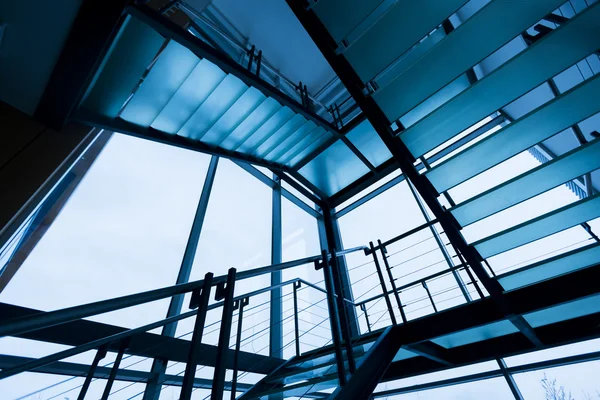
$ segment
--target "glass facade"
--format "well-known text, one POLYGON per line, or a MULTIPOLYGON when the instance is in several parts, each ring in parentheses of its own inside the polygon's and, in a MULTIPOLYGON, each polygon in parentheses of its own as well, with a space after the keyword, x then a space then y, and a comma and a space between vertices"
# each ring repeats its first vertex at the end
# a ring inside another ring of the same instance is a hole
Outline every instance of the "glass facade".
POLYGON ((363 397, 405 399, 592 399, 600 396, 596 376, 600 366, 598 260, 600 256, 599 121, 600 58, 598 54, 600 3, 546 0, 537 2, 461 1, 384 2, 375 6, 356 1, 321 0, 308 8, 296 0, 288 0, 293 12, 338 75, 315 99, 299 83, 300 103, 279 93, 280 85, 295 87, 264 60, 269 79, 261 79, 262 54, 228 38, 229 56, 214 51, 224 39, 218 13, 199 11, 183 0, 160 11, 168 19, 179 13, 186 23, 165 28, 136 7, 126 17, 77 112, 116 129, 93 158, 88 146, 50 189, 42 185, 43 200, 23 208, 29 215, 0 233, 0 398, 24 400, 87 398, 142 399, 208 399, 216 393, 256 398, 363 397), (338 47, 321 38, 329 33, 338 47), (365 113, 347 123, 352 113, 365 113))

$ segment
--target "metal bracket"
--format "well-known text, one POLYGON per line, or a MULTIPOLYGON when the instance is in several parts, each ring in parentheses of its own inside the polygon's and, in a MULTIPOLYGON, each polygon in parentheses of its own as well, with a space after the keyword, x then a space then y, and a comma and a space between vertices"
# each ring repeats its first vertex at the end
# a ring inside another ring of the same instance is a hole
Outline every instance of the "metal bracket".
POLYGON ((192 291, 192 293, 189 305, 189 309, 195 309, 199 307, 201 297, 202 293, 202 287, 201 287, 192 291))
POLYGON ((228 291, 228 287, 226 287, 226 283, 224 282, 220 282, 222 283, 218 283, 215 292, 215 300, 218 301, 225 299, 226 296, 228 291))
POLYGON ((301 283, 302 283, 301 281, 297 281, 293 283, 293 288, 298 289, 301 287, 301 283))
POLYGON ((321 270, 325 265, 323 261, 321 260, 315 260, 314 262, 315 270, 321 270))

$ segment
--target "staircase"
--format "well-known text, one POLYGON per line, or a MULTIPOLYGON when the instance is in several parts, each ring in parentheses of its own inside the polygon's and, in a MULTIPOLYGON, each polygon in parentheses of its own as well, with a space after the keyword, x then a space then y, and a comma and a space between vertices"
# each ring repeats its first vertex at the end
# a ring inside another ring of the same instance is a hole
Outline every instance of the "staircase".
POLYGON ((250 81, 226 72, 205 58, 201 58, 174 40, 166 39, 144 22, 133 16, 129 15, 81 106, 80 115, 85 115, 98 121, 98 116, 112 122, 119 120, 126 126, 142 135, 148 131, 168 139, 174 137, 183 138, 186 142, 203 144, 208 148, 219 149, 249 160, 260 160, 281 167, 293 167, 305 157, 333 137, 332 126, 315 116, 297 112, 301 107, 280 93, 277 99, 250 85, 250 81), (285 98, 287 105, 280 103, 285 98))

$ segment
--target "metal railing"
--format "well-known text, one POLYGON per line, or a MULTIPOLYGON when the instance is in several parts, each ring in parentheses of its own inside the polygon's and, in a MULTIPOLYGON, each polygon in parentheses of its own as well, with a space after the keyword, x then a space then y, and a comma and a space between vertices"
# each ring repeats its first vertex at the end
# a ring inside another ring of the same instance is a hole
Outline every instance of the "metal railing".
MULTIPOLYGON (((109 346, 118 348, 118 353, 101 399, 108 399, 122 359, 132 339, 151 330, 194 316, 196 317, 182 385, 181 399, 189 399, 194 388, 195 373, 200 354, 202 337, 208 311, 223 308, 211 394, 212 398, 222 398, 225 387, 226 358, 230 347, 235 347, 233 366, 233 380, 228 387, 234 396, 237 382, 238 364, 241 342, 243 312, 250 298, 291 285, 294 303, 294 340, 296 344, 296 355, 300 354, 300 331, 298 317, 299 313, 314 305, 298 310, 298 293, 300 287, 311 288, 325 294, 328 300, 332 300, 336 297, 328 267, 323 269, 327 290, 305 280, 298 278, 260 289, 234 297, 235 282, 312 263, 328 265, 332 256, 324 251, 323 254, 239 272, 232 267, 226 275, 214 277, 212 273, 207 273, 204 279, 192 282, 67 308, 9 320, 0 326, 0 337, 19 335, 48 328, 105 313, 139 305, 158 300, 191 293, 190 311, 82 344, 75 347, 4 369, 0 373, 1 379, 38 368, 90 350, 97 349, 96 355, 91 365, 79 395, 81 399, 85 396, 99 363, 106 355, 109 346), (236 343, 229 347, 234 310, 239 310, 236 343), (210 293, 215 286, 215 303, 209 304, 210 293)), ((330 317, 332 324, 331 332, 334 337, 341 331, 338 320, 330 317)), ((335 257, 365 250, 364 246, 340 251, 335 257)), ((329 301, 328 311, 330 316, 337 311, 334 302, 329 301)), ((339 337, 333 340, 339 342, 339 337)))

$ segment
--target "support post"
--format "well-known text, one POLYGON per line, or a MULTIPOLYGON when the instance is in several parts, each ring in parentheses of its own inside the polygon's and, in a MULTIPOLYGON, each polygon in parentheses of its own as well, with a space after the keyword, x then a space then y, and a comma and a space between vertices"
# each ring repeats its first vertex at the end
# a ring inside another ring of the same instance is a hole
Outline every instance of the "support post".
POLYGON ((300 352, 299 329, 299 322, 298 309, 297 292, 301 285, 300 281, 293 283, 293 302, 294 310, 295 332, 295 340, 296 356, 300 356, 300 352))
MULTIPOLYGON (((206 319, 208 304, 210 297, 210 293, 212 285, 213 274, 208 272, 205 276, 203 286, 193 292, 190 302, 190 308, 198 308, 191 342, 184 376, 180 396, 180 400, 190 400, 193 389, 194 380, 196 371, 197 361, 200 355, 200 349, 203 332, 206 319)), ((159 389, 157 393, 160 393, 160 388, 161 382, 158 382, 159 389)))
MULTIPOLYGON (((176 282, 176 284, 180 284, 187 283, 189 280, 198 245, 207 208, 218 165, 219 157, 212 155, 209 165, 202 191, 181 264, 176 282)), ((151 371, 152 377, 148 383, 144 392, 143 400, 158 400, 160 393, 160 382, 163 381, 167 365, 167 360, 161 359, 154 359, 151 371)), ((167 314, 167 318, 180 314, 183 306, 184 294, 172 297, 167 314)), ((174 337, 176 331, 177 321, 163 327, 162 332, 162 336, 174 337)))
MULTIPOLYGON (((353 295, 347 265, 344 257, 332 257, 332 261, 333 273, 336 293, 341 294, 342 298, 338 298, 338 306, 340 310, 340 320, 343 331, 347 328, 349 337, 354 337, 360 335, 357 319, 356 311, 350 302, 344 301, 344 298, 348 300, 353 301, 353 295)), ((329 253, 333 255, 336 251, 343 248, 340 231, 336 220, 333 216, 332 210, 324 206, 322 209, 323 216, 322 221, 322 227, 320 227, 320 234, 322 236, 322 249, 327 249, 329 253)))
POLYGON ((249 304, 249 296, 235 302, 238 304, 234 304, 234 310, 236 307, 239 309, 238 313, 237 334, 236 339, 236 343, 233 366, 233 372, 231 390, 231 400, 235 400, 236 396, 237 381, 238 375, 239 351, 240 353, 241 340, 243 321, 243 311, 245 306, 249 304))
POLYGON ((403 307, 395 281, 386 255, 387 251, 386 247, 382 244, 381 240, 378 240, 378 245, 380 249, 386 270, 387 270, 388 275, 394 295, 400 312, 401 317, 404 323, 408 322, 407 321, 405 313, 403 307))
POLYGON ((378 258, 372 241, 369 244, 371 253, 373 257, 378 277, 379 278, 381 287, 388 311, 393 325, 397 325, 397 323, 391 302, 389 296, 385 283, 383 273, 382 273, 378 258))
POLYGON ((228 272, 227 283, 217 285, 215 300, 224 300, 223 305, 223 310, 217 352, 217 356, 214 370, 213 381, 213 385, 211 395, 211 399, 217 400, 221 400, 223 396, 226 368, 226 357, 229 347, 229 343, 231 331, 233 308, 233 298, 235 286, 236 268, 230 268, 228 272))
POLYGON ((83 385, 82 386, 78 396, 78 400, 84 400, 88 389, 89 389, 90 384, 100 361, 106 357, 107 351, 107 346, 105 345, 100 347, 97 351, 94 359, 90 367, 83 385))
POLYGON ((506 364, 505 364, 504 360, 499 358, 497 362, 508 385, 512 393, 516 400, 522 400, 524 399, 517 385, 512 376, 507 370, 506 364))
POLYGON ((116 358, 114 362, 102 396, 100 400, 107 400, 109 396, 121 362, 125 351, 127 349, 129 342, 129 338, 122 340, 120 344, 119 350, 116 358))
POLYGON ((345 385, 346 381, 344 362, 344 358, 342 350, 340 322, 339 320, 338 309, 336 306, 334 285, 332 272, 328 260, 328 255, 326 250, 322 250, 322 259, 320 267, 316 261, 316 269, 323 268, 324 280, 327 293, 327 301, 329 313, 332 338, 335 352, 336 362, 340 385, 345 385))
MULTIPOLYGON (((283 329, 282 322, 283 318, 282 305, 282 288, 280 287, 270 291, 270 316, 269 353, 270 357, 283 358, 283 329)), ((282 203, 281 182, 279 177, 274 174, 273 179, 275 182, 272 192, 272 236, 271 241, 272 243, 271 264, 278 264, 282 262, 282 203)), ((271 286, 279 285, 282 281, 282 271, 271 272, 271 286)))
POLYGON ((371 332, 371 327, 368 315, 368 312, 365 303, 360 304, 360 306, 361 311, 364 313, 367 326, 368 332, 371 332))
POLYGON ((438 312, 437 308, 431 294, 427 284, 425 281, 422 281, 422 285, 423 287, 426 291, 431 303, 434 310, 434 312, 438 312))

